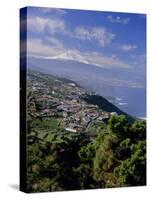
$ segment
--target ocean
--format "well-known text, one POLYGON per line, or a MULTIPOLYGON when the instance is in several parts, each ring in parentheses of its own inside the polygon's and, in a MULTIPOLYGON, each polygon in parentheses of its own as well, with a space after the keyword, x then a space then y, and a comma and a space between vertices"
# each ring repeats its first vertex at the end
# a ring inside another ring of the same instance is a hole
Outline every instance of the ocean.
POLYGON ((108 93, 108 91, 102 91, 98 89, 97 90, 96 92, 101 95, 106 96, 106 99, 108 95, 112 97, 114 97, 114 101, 110 101, 113 103, 122 110, 129 114, 130 114, 139 118, 146 118, 146 89, 142 88, 137 88, 119 87, 115 87, 111 92, 111 89, 108 93))

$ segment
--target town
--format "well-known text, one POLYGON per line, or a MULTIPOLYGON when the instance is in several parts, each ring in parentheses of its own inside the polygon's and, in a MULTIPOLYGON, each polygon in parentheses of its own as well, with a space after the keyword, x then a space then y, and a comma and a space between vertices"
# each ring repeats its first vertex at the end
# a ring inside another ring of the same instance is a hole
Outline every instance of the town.
POLYGON ((59 126, 63 127, 65 131, 74 133, 78 133, 86 130, 90 127, 91 123, 97 120, 103 123, 107 122, 111 115, 118 115, 117 112, 107 112, 101 109, 96 105, 91 104, 87 104, 83 97, 88 94, 89 95, 94 93, 79 86, 75 83, 66 79, 58 78, 54 76, 48 75, 33 71, 29 71, 27 76, 28 82, 28 91, 32 92, 32 93, 36 100, 37 109, 36 112, 36 117, 43 119, 55 118, 59 118, 59 126))

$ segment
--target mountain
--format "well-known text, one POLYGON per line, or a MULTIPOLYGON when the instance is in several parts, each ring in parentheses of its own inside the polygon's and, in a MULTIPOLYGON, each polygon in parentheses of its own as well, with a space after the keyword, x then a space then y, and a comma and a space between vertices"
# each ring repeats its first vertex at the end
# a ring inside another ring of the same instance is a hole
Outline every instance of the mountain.
POLYGON ((81 63, 88 64, 90 64, 86 58, 85 58, 77 52, 69 50, 65 52, 57 55, 56 56, 46 57, 44 58, 47 59, 51 60, 55 59, 53 60, 59 60, 57 59, 62 60, 66 60, 77 61, 81 63))
POLYGON ((85 87, 93 90, 96 91, 97 83, 100 85, 97 87, 104 87, 104 90, 108 88, 111 89, 114 87, 120 87, 125 85, 127 87, 143 87, 145 80, 142 80, 141 76, 136 75, 136 71, 131 69, 118 68, 114 67, 114 68, 99 67, 88 63, 88 61, 83 59, 82 56, 77 55, 79 54, 74 53, 67 51, 69 52, 63 52, 65 53, 52 57, 41 58, 39 57, 28 57, 27 62, 27 66, 31 69, 37 69, 43 72, 54 74, 61 77, 65 77, 75 81, 79 83, 85 87), (96 85, 94 84, 96 79, 96 85), (93 84, 90 83, 92 82, 93 84))

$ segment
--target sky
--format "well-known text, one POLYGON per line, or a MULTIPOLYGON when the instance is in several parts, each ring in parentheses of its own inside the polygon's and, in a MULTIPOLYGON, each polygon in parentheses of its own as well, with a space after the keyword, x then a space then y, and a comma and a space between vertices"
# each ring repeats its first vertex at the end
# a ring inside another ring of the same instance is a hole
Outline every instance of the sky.
MULTIPOLYGON (((146 16, 142 14, 132 14, 126 13, 104 12, 98 11, 76 10, 62 9, 30 7, 27 10, 27 56, 40 57, 47 59, 56 59, 75 60, 82 63, 91 64, 101 68, 119 69, 123 69, 128 71, 132 70, 144 77, 146 72, 146 16)), ((25 23, 22 19, 21 24, 25 23)))

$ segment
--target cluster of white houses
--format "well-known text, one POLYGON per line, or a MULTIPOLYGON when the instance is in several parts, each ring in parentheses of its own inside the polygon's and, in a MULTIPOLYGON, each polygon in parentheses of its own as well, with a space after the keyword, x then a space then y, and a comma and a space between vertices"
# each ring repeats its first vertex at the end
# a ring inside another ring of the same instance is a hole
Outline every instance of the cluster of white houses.
POLYGON ((115 112, 110 113, 102 110, 96 105, 87 104, 87 103, 80 99, 80 96, 86 92, 82 89, 76 86, 75 83, 68 83, 62 84, 60 82, 62 81, 56 81, 57 84, 53 84, 48 87, 44 81, 42 80, 41 82, 35 78, 30 80, 31 81, 29 85, 30 89, 34 92, 36 96, 36 100, 40 107, 38 114, 39 116, 44 117, 53 117, 57 115, 58 115, 62 118, 61 123, 65 130, 74 133, 82 130, 87 128, 90 123, 94 120, 99 120, 102 122, 107 122, 111 115, 119 115, 115 112))

